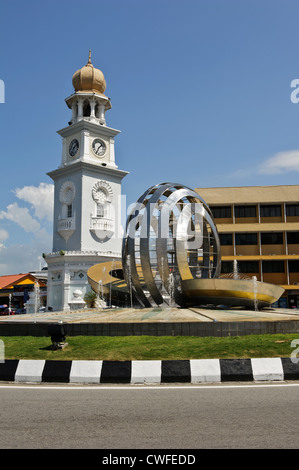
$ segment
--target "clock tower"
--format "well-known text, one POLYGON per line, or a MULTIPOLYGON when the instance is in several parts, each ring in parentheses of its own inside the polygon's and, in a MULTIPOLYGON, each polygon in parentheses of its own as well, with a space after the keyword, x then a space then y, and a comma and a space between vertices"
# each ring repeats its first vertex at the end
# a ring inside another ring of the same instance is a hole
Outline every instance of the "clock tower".
POLYGON ((106 83, 103 73, 92 65, 90 52, 87 64, 75 72, 72 79, 74 93, 65 100, 72 113, 68 126, 58 131, 62 139, 62 157, 59 167, 48 174, 54 182, 53 252, 46 255, 48 266, 48 306, 55 310, 68 310, 75 291, 81 290, 83 296, 90 288, 87 277, 87 270, 92 266, 103 261, 120 260, 123 231, 121 224, 121 181, 128 173, 117 168, 115 160, 114 140, 120 131, 106 125, 106 112, 111 109, 111 100, 105 95, 106 83))

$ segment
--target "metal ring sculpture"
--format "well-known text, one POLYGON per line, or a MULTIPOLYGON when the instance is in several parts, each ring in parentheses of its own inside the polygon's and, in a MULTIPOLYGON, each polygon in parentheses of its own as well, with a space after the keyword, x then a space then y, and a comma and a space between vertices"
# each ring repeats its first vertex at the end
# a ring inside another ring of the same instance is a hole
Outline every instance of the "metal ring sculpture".
POLYGON ((181 288, 181 280, 219 277, 221 264, 220 244, 217 229, 211 212, 207 204, 196 192, 189 188, 175 183, 162 183, 151 187, 139 198, 128 217, 122 250, 123 273, 128 286, 134 293, 142 307, 151 307, 159 305, 178 306, 184 306, 184 294, 181 288))

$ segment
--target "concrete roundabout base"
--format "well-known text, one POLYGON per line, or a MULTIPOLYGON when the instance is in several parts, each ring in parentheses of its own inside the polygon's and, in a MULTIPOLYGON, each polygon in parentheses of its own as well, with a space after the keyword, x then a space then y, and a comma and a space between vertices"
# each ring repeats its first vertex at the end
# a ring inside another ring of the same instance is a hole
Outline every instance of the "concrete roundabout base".
MULTIPOLYGON (((255 334, 299 333, 299 311, 286 309, 264 309, 260 311, 233 309, 220 309, 199 307, 186 309, 154 309, 107 309, 101 310, 91 309, 69 312, 52 312, 0 317, 0 338, 5 341, 5 336, 29 335, 34 336, 47 336, 48 325, 54 322, 62 322, 67 326, 67 336, 86 335, 109 335, 113 336, 132 335, 184 335, 207 336, 234 336, 255 334)), ((294 358, 227 359, 209 359, 145 361, 79 361, 39 360, 7 360, 0 363, 0 382, 29 383, 108 384, 151 384, 184 383, 196 384, 228 382, 232 381, 249 382, 299 380, 299 365, 294 358)))
POLYGON ((266 308, 261 310, 246 310, 238 308, 217 308, 193 307, 191 308, 152 308, 136 309, 126 308, 86 309, 64 312, 50 312, 31 314, 7 316, 0 317, 0 336, 17 335, 48 336, 48 324, 63 322, 67 327, 67 336, 88 335, 120 336, 137 335, 170 336, 236 336, 254 334, 299 333, 299 310, 266 308))

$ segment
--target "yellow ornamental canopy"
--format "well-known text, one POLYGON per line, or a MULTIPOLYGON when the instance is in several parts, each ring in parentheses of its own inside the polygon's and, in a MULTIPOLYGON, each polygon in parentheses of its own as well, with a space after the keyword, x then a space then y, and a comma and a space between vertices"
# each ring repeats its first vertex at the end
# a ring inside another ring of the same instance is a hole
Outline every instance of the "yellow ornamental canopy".
POLYGON ((73 76, 72 81, 74 88, 76 92, 84 92, 104 94, 106 87, 106 82, 102 71, 94 67, 91 62, 91 51, 89 51, 89 56, 88 63, 80 69, 75 72, 73 76))

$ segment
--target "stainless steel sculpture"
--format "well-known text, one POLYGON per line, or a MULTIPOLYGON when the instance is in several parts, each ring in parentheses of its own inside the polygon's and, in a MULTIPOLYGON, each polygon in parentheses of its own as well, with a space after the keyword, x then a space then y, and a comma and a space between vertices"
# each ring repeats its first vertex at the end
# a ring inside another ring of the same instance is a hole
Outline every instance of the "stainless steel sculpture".
POLYGON ((215 305, 238 306, 257 309, 269 306, 279 299, 284 291, 283 287, 258 281, 254 278, 245 280, 236 275, 230 279, 220 275, 221 267, 221 258, 219 237, 210 209, 203 199, 190 188, 174 183, 163 183, 151 187, 139 198, 128 216, 122 250, 122 261, 103 262, 90 268, 87 274, 92 289, 110 305, 152 307, 187 307, 203 305, 215 305))
POLYGON ((158 306, 156 305, 180 306, 184 305, 184 295, 182 291, 182 280, 205 279, 211 279, 220 276, 221 258, 219 237, 210 209, 203 199, 190 188, 174 183, 163 183, 151 187, 139 198, 128 217, 122 252, 123 272, 127 285, 131 286, 135 296, 143 307, 158 306))

